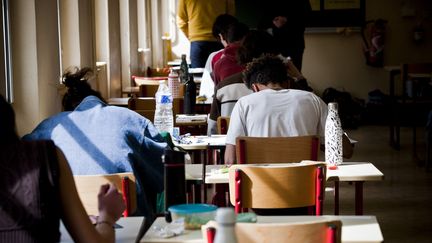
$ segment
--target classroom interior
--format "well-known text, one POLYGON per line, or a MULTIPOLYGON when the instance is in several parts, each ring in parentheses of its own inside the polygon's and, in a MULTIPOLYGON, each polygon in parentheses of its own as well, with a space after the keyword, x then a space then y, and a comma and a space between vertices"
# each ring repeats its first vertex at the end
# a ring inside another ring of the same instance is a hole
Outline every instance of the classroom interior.
MULTIPOLYGON (((166 60, 161 37, 165 35, 171 38, 173 58, 179 58, 181 54, 189 53, 189 43, 175 26, 176 0, 158 1, 133 0, 127 1, 114 0, 110 1, 88 0, 60 1, 56 0, 10 0, 9 8, 12 51, 13 107, 16 113, 17 129, 20 136, 29 133, 44 119, 61 111, 62 88, 59 81, 62 71, 70 66, 91 67, 95 70, 104 72, 101 76, 105 78, 108 88, 107 97, 122 97, 122 88, 130 84, 132 75, 143 74, 145 67, 162 68, 166 60)), ((359 126, 348 130, 351 137, 359 141, 355 146, 354 156, 350 161, 370 161, 385 174, 384 181, 365 183, 364 202, 366 215, 376 215, 386 242, 432 242, 431 224, 432 182, 432 173, 423 167, 426 156, 424 121, 418 121, 417 142, 418 160, 412 157, 412 129, 402 125, 400 150, 389 147, 388 106, 377 104, 370 106, 359 126)), ((379 89, 383 94, 389 94, 389 72, 384 68, 366 66, 363 51, 363 40, 358 28, 333 28, 325 31, 310 30, 305 33, 306 48, 304 54, 302 71, 316 94, 321 95, 325 89, 330 87, 347 92, 364 102, 365 108, 369 101, 369 92, 379 89)), ((408 63, 432 62, 432 2, 427 0, 365 0, 365 20, 387 19, 385 38, 384 66, 393 66, 408 63), (424 30, 423 40, 419 42, 414 41, 414 28, 421 23, 424 30)), ((352 185, 341 183, 341 214, 353 214, 352 185)), ((332 203, 328 195, 325 204, 325 213, 331 213, 332 203)), ((402 86, 398 85, 395 93, 402 93, 402 86)))

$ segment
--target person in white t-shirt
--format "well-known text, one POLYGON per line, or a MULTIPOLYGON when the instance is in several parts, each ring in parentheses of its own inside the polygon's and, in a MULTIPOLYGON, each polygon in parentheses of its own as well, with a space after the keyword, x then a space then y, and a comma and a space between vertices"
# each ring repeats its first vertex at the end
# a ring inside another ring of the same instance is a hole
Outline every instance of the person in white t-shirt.
MULTIPOLYGON (((327 105, 323 102, 321 98, 310 92, 299 90, 289 89, 289 82, 287 72, 287 66, 280 57, 272 55, 265 55, 256 59, 249 63, 243 73, 245 85, 255 92, 239 99, 232 112, 226 140, 225 163, 230 164, 235 163, 235 149, 236 137, 241 136, 270 137, 284 137, 297 136, 316 135, 320 136, 321 143, 324 141, 324 134, 325 122, 327 115, 327 105)), ((352 149, 347 138, 344 138, 344 157, 350 158, 352 154, 352 149)))

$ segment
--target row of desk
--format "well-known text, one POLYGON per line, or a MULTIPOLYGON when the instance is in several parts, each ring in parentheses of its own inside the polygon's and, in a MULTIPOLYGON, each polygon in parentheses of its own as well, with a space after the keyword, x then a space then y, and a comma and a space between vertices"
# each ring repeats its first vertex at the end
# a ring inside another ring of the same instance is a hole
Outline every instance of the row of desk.
MULTIPOLYGON (((375 216, 257 216, 257 223, 290 223, 311 222, 329 220, 341 220, 342 224, 342 228, 341 233, 342 243, 356 243, 360 242, 369 243, 376 243, 384 241, 380 227, 375 216)), ((139 242, 152 243, 204 243, 203 236, 201 230, 186 230, 183 234, 169 238, 162 238, 159 234, 158 229, 165 227, 167 224, 164 218, 158 217, 143 237, 139 242)), ((120 227, 115 229, 116 233, 116 242, 121 243, 127 243, 134 242, 139 231, 144 217, 127 217, 125 218, 121 218, 117 223, 120 227)), ((73 241, 65 228, 63 224, 61 226, 61 242, 65 243, 73 241)))
MULTIPOLYGON (((327 170, 326 181, 334 184, 334 198, 335 206, 334 211, 335 215, 339 215, 339 182, 353 182, 355 190, 355 209, 356 215, 363 215, 363 184, 367 181, 379 181, 384 179, 384 174, 379 170, 370 162, 344 162, 334 170, 327 170)), ((207 184, 215 184, 222 183, 229 184, 228 173, 214 173, 223 165, 211 165, 211 164, 204 166, 202 162, 201 164, 187 164, 185 168, 186 172, 186 179, 191 180, 203 180, 207 184)), ((189 144, 175 144, 188 151, 218 149, 225 147, 225 135, 210 136, 197 136, 191 137, 189 144)))

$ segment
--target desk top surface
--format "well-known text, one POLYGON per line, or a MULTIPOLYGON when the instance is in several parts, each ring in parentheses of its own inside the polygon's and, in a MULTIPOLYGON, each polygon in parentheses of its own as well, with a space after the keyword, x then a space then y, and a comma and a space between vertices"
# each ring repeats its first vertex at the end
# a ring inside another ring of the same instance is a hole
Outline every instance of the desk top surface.
POLYGON ((181 144, 175 141, 174 142, 175 145, 180 147, 186 150, 204 150, 212 146, 225 146, 226 136, 227 135, 214 135, 210 136, 191 136, 187 138, 184 140, 191 143, 181 143, 181 144))
MULTIPOLYGON (((371 163, 367 162, 344 162, 343 164, 338 166, 336 170, 327 169, 326 180, 329 181, 379 181, 384 179, 384 174, 371 163)), ((206 172, 205 183, 210 184, 225 183, 229 183, 229 177, 228 173, 221 173, 217 170, 224 165, 206 165, 206 172)), ((186 164, 185 171, 187 180, 197 180, 202 179, 202 164, 186 164)))
MULTIPOLYGON (((143 221, 143 217, 121 217, 117 222, 117 224, 121 227, 115 229, 116 238, 116 242, 119 243, 126 243, 135 242, 136 237, 139 231, 141 225, 143 221)), ((60 242, 65 243, 71 243, 75 242, 73 240, 67 231, 62 222, 60 228, 61 234, 61 238, 60 242)))
MULTIPOLYGON (((283 223, 306 222, 310 222, 332 220, 342 220, 342 242, 346 243, 361 242, 383 242, 383 236, 375 216, 257 216, 258 223, 283 223)), ((186 242, 190 243, 197 242, 203 242, 201 230, 187 230, 184 234, 170 238, 160 238, 155 228, 159 227, 163 227, 167 225, 163 217, 158 217, 145 235, 141 242, 186 242)))

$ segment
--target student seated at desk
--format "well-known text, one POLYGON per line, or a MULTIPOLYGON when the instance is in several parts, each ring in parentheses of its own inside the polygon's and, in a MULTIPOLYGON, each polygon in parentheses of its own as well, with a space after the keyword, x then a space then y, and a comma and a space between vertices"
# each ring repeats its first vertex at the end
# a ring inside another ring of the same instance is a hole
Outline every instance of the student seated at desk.
MULTIPOLYGON (((213 96, 214 88, 214 83, 212 75, 213 71, 213 65, 219 60, 223 53, 224 49, 223 48, 219 50, 211 53, 207 59, 204 69, 201 82, 199 94, 201 96, 206 96, 208 100, 213 96)), ((222 41, 222 33, 227 31, 227 29, 231 24, 239 22, 235 17, 229 14, 222 14, 218 16, 213 24, 212 31, 213 36, 222 44, 224 48, 229 44, 225 41, 222 41)))
MULTIPOLYGON (((229 127, 226 140, 225 163, 230 164, 235 163, 235 150, 236 138, 240 136, 273 137, 282 137, 315 135, 319 135, 323 144, 324 140, 324 131, 327 114, 327 105, 317 96, 310 92, 299 90, 289 89, 289 84, 286 65, 280 57, 267 54, 250 62, 243 73, 246 86, 254 91, 255 93, 240 98, 234 107, 231 115, 229 127)), ((352 157, 352 148, 348 139, 345 135, 343 140, 344 156, 348 158, 352 157)))
MULTIPOLYGON (((216 85, 215 89, 208 122, 208 135, 217 133, 216 124, 217 118, 220 116, 224 116, 229 117, 235 104, 239 98, 252 93, 252 91, 246 87, 243 81, 243 76, 241 71, 229 76, 216 85)), ((241 66, 241 70, 243 70, 247 63, 258 57, 264 53, 268 53, 277 54, 273 37, 269 34, 263 31, 252 30, 243 38, 237 51, 236 52, 236 58, 237 65, 241 66)))
POLYGON ((0 242, 60 242, 60 219, 61 219, 75 242, 115 242, 114 224, 120 217, 125 208, 122 196, 113 185, 106 184, 101 186, 98 196, 99 217, 95 227, 93 226, 78 196, 70 168, 62 152, 50 141, 21 141, 15 131, 15 116, 12 108, 0 94, 0 112, 1 116, 0 123, 0 165, 1 169, 0 184, 0 242))
POLYGON ((147 216, 150 221, 155 210, 156 194, 163 190, 163 165, 161 161, 161 156, 167 145, 157 130, 149 120, 135 112, 126 108, 107 105, 98 92, 92 90, 86 79, 91 71, 87 68, 71 72, 66 72, 63 76, 63 82, 68 89, 63 99, 63 106, 65 111, 44 120, 29 134, 24 137, 25 140, 50 139, 62 150, 68 161, 74 175, 108 174, 126 172, 133 172, 137 182, 137 214, 147 216))

